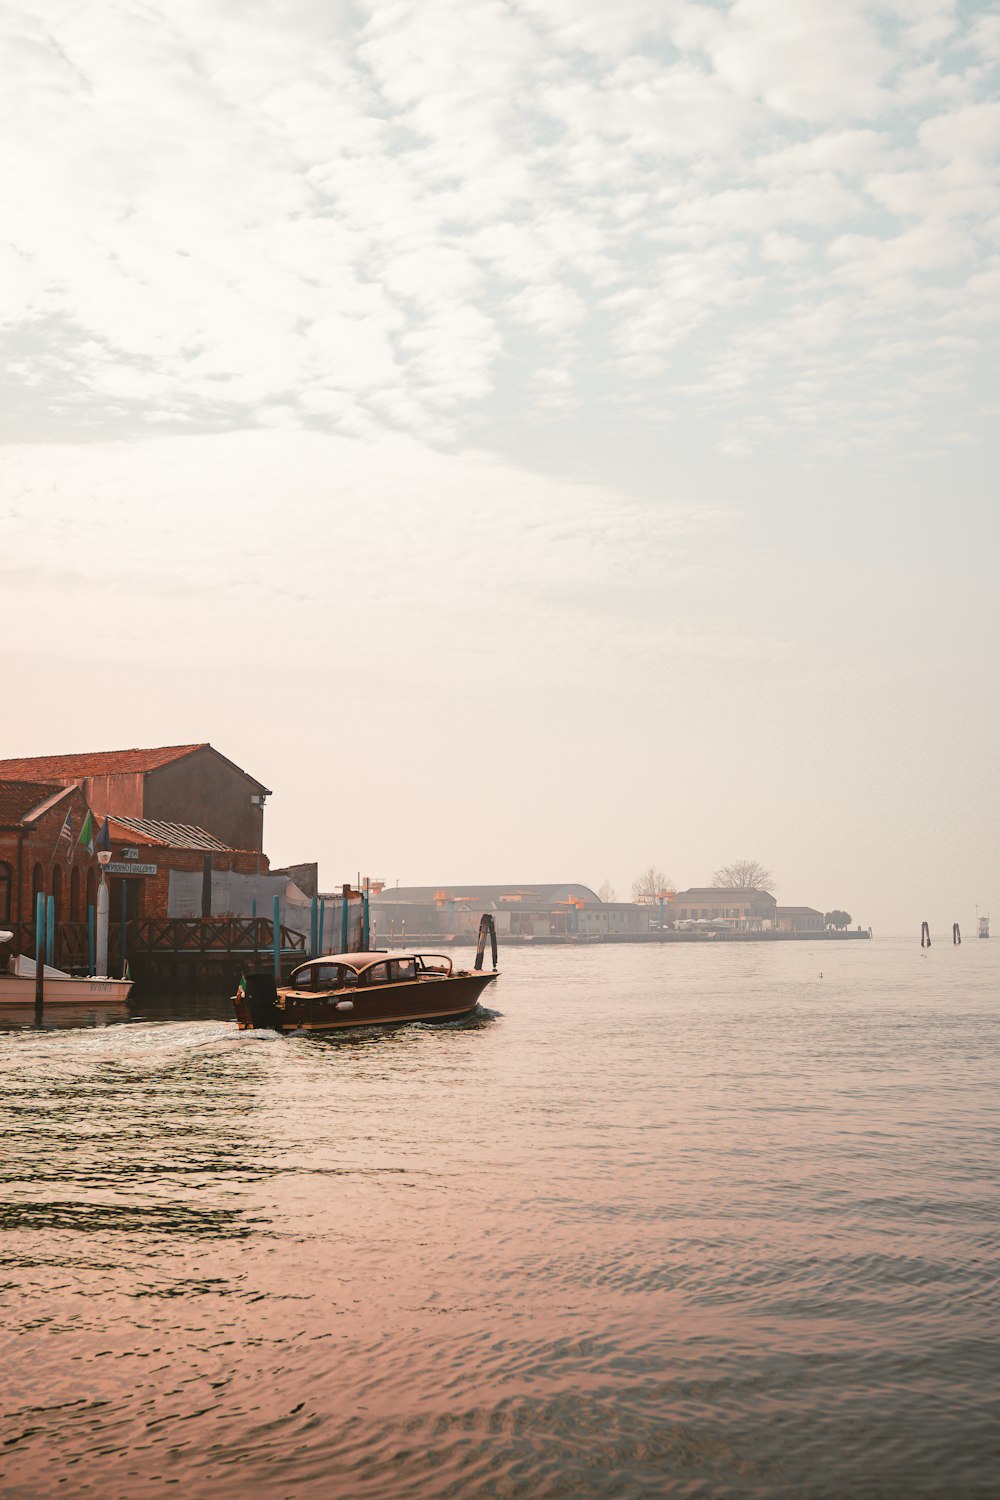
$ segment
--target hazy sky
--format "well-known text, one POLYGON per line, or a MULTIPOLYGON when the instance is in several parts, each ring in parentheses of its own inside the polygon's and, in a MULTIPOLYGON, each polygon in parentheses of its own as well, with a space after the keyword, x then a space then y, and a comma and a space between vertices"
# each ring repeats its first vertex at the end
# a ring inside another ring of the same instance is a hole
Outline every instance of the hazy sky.
POLYGON ((362 871, 394 881, 611 880, 622 898, 650 862, 682 884, 707 882, 718 863, 749 855, 774 868, 782 902, 844 907, 878 931, 973 920, 976 902, 1000 919, 997 651, 1000 17, 994 5, 933 0, 451 0, 13 0, 0 13, 2 139, 0 543, 7 638, 3 755, 207 740, 274 789, 264 828, 273 863, 318 856, 326 887, 362 871))

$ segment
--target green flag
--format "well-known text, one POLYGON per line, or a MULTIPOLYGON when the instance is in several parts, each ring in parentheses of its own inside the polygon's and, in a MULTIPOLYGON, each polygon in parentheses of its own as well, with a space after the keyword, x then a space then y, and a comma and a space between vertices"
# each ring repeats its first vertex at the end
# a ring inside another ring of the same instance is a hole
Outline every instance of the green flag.
POLYGON ((93 854, 94 850, 93 823, 91 812, 88 809, 78 840, 79 845, 87 848, 89 854, 93 854))

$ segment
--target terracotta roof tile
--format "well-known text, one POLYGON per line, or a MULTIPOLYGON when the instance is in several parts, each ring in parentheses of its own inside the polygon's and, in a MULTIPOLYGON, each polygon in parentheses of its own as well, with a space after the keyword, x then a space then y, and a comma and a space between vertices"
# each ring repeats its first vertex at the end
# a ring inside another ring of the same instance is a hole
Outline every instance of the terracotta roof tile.
POLYGON ((33 809, 38 806, 50 796, 63 790, 62 783, 51 784, 35 781, 9 780, 0 780, 0 825, 7 826, 18 824, 33 809))
POLYGON ((146 772, 183 758, 196 750, 206 748, 207 744, 190 744, 181 746, 89 752, 39 757, 30 757, 0 760, 0 776, 42 781, 48 780, 79 779, 90 776, 124 773, 146 772))

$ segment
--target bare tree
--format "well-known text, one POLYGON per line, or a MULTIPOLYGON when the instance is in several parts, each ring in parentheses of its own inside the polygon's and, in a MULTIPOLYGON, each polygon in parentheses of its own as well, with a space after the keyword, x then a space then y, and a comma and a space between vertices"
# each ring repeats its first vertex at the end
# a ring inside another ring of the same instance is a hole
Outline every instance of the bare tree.
POLYGON ((663 893, 676 889, 673 880, 654 866, 650 866, 634 879, 632 886, 633 901, 639 904, 656 904, 663 893))
POLYGON ((756 860, 742 859, 722 867, 713 874, 712 884, 716 887, 751 889, 772 893, 776 883, 772 873, 756 860))
POLYGON ((617 901, 616 891, 609 881, 606 880, 598 889, 597 894, 600 901, 606 903, 617 901))

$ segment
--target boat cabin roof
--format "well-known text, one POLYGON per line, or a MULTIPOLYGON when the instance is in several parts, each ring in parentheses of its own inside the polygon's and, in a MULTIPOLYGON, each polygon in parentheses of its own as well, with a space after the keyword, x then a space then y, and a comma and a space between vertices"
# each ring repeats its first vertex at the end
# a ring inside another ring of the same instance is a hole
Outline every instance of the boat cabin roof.
POLYGON ((315 965, 341 964, 350 967, 360 974, 374 965, 389 960, 402 960, 434 958, 450 963, 446 956, 431 950, 376 950, 371 952, 338 953, 323 955, 307 961, 297 967, 296 973, 315 965))

